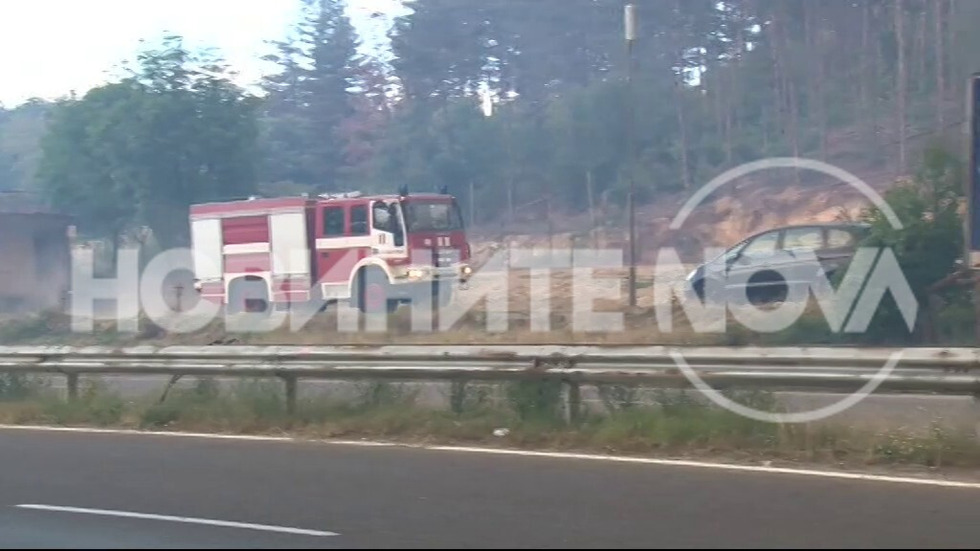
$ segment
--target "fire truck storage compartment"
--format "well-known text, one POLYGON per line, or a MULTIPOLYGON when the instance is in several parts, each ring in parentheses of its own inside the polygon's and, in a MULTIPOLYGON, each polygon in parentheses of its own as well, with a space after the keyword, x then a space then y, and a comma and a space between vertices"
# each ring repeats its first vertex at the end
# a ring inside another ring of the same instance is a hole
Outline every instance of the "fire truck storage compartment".
POLYGON ((310 255, 309 250, 306 212, 300 211, 287 213, 277 213, 270 216, 271 238, 271 246, 273 257, 273 267, 272 271, 274 276, 310 276, 310 255))
POLYGON ((226 217, 221 219, 223 239, 225 245, 239 245, 257 243, 269 243, 269 224, 268 215, 264 215, 233 217, 226 217))
POLYGON ((196 219, 191 224, 192 238, 192 246, 198 258, 195 259, 195 267, 196 277, 201 280, 221 280, 223 276, 223 248, 221 219, 196 219))

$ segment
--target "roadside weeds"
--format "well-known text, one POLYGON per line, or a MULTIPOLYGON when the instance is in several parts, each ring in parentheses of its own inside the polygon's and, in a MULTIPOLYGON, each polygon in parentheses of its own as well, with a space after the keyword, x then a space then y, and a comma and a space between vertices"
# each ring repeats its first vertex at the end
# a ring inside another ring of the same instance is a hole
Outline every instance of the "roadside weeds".
MULTIPOLYGON (((839 424, 774 424, 755 421, 699 401, 686 391, 655 391, 654 403, 640 403, 629 388, 602 388, 603 407, 590 409, 571 420, 560 390, 541 381, 495 385, 462 385, 454 387, 447 408, 422 405, 416 392, 406 386, 387 382, 366 382, 357 386, 353 394, 342 397, 331 394, 299 397, 294 414, 287 415, 281 384, 270 380, 246 380, 224 387, 205 377, 171 390, 163 400, 158 392, 134 400, 123 397, 98 380, 86 381, 76 401, 68 402, 44 380, 22 376, 0 375, 0 424, 114 428, 159 431, 251 435, 282 435, 313 439, 379 440, 405 444, 460 445, 650 457, 732 461, 771 464, 818 465, 849 469, 926 469, 930 471, 980 468, 980 442, 974 432, 935 425, 926 435, 897 428, 885 431, 871 431, 839 424)), ((776 410, 775 402, 764 392, 734 394, 730 397, 758 409, 776 410)))

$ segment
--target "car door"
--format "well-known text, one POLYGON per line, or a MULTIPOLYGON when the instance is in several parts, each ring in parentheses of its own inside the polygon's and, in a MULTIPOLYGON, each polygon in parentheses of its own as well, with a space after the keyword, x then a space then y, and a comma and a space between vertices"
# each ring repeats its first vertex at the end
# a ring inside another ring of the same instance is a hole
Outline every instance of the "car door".
POLYGON ((847 267, 854 255, 859 243, 864 236, 862 229, 857 227, 830 227, 826 229, 825 246, 820 255, 824 270, 828 278, 832 278, 836 272, 847 267))
POLYGON ((824 228, 819 226, 802 226, 789 228, 784 230, 781 248, 782 253, 779 268, 784 277, 789 288, 798 293, 805 293, 816 279, 819 269, 815 262, 819 262, 825 248, 825 235, 824 228))
POLYGON ((782 230, 773 230, 758 235, 750 240, 733 260, 728 269, 728 274, 726 290, 740 297, 746 287, 768 287, 783 280, 778 273, 771 270, 776 259, 782 230))

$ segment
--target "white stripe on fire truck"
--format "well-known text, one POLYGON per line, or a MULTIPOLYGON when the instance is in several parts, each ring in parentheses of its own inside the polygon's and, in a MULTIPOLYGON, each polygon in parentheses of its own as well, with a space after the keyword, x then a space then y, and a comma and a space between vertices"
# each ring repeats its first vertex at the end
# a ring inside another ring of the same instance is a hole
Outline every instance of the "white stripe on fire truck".
POLYGON ((249 254, 256 254, 267 253, 271 251, 270 243, 266 242, 258 242, 256 243, 234 244, 224 245, 223 252, 226 255, 249 254))
POLYGON ((297 213, 306 213, 305 207, 278 207, 276 208, 244 209, 240 210, 215 212, 197 213, 191 213, 190 218, 193 221, 203 220, 235 218, 261 216, 267 216, 276 214, 297 213))
POLYGON ((330 250, 350 248, 361 247, 371 247, 373 243, 372 236, 368 235, 366 236, 340 237, 332 238, 320 238, 316 240, 316 248, 319 250, 330 250))

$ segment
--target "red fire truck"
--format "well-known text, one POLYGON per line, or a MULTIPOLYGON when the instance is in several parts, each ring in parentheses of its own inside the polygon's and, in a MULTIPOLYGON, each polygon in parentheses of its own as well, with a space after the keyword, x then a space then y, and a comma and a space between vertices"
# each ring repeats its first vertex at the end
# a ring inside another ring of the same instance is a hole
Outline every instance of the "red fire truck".
POLYGON ((203 299, 222 304, 231 312, 254 311, 308 304, 323 305, 343 300, 365 312, 392 311, 400 303, 421 297, 447 304, 456 284, 464 283, 471 274, 469 246, 456 198, 446 193, 410 194, 403 187, 399 194, 367 196, 357 192, 309 197, 260 198, 193 205, 190 209, 192 245, 195 256, 195 287, 203 299))

